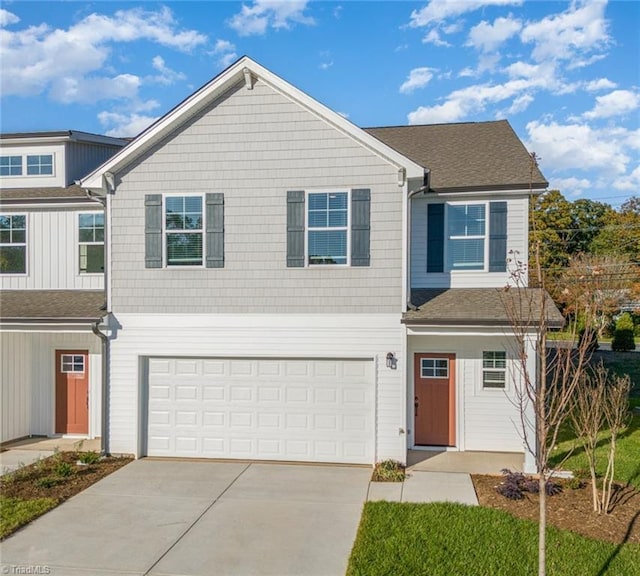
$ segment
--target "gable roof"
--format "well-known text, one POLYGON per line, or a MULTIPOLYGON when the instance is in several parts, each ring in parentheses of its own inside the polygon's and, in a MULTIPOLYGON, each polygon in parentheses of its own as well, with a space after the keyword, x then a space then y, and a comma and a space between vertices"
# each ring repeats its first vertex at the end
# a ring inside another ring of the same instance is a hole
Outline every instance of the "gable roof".
POLYGON ((103 177, 108 173, 117 173, 200 111, 220 97, 231 88, 242 82, 250 89, 257 78, 275 90, 309 111, 345 135, 351 138, 397 167, 405 169, 408 178, 422 178, 424 173, 423 167, 392 147, 364 131, 339 114, 333 111, 274 74, 247 56, 244 56, 167 113, 101 166, 80 181, 81 187, 96 191, 104 191, 103 177))
POLYGON ((369 128, 366 131, 413 160, 430 171, 430 188, 437 192, 496 190, 544 190, 549 184, 535 165, 532 173, 531 156, 506 119, 498 121, 369 128))

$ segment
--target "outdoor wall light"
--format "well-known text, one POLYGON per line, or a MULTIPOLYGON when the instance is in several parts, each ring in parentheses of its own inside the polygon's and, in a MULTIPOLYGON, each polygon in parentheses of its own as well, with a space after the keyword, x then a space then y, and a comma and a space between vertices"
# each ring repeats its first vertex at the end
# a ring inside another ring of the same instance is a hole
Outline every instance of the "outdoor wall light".
POLYGON ((396 369, 397 367, 397 359, 394 353, 392 352, 388 352, 386 356, 386 366, 391 369, 396 369))

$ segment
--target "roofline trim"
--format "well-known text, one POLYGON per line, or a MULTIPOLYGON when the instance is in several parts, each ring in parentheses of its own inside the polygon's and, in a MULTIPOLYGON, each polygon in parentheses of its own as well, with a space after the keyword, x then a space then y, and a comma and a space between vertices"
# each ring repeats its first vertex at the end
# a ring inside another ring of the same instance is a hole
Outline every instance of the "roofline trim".
POLYGON ((120 146, 124 146, 129 142, 125 139, 75 130, 67 130, 65 131, 25 132, 8 133, 0 134, 0 142, 3 145, 67 141, 72 142, 79 142, 120 146))
MULTIPOLYGON (((460 320, 454 319, 424 319, 402 318, 401 323, 408 326, 443 327, 447 327, 451 326, 458 327, 512 327, 513 325, 509 320, 485 320, 481 321, 477 320, 465 319, 460 320)), ((564 322, 558 321, 548 320, 546 325, 550 328, 563 328, 564 322)), ((524 326, 528 324, 527 322, 518 322, 516 326, 524 326)), ((531 327, 539 326, 540 322, 531 322, 531 327)))
POLYGON ((0 320, 3 324, 13 323, 14 324, 68 324, 72 325, 81 324, 92 324, 104 317, 104 315, 101 316, 93 317, 71 318, 67 317, 1 317, 0 320))

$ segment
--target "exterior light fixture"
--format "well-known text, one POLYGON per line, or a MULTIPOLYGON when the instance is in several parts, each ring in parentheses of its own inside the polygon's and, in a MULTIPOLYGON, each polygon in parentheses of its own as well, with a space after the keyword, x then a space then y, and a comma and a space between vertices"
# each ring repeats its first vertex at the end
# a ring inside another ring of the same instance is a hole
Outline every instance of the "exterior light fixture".
POLYGON ((397 359, 394 353, 392 352, 388 352, 386 356, 386 366, 391 369, 395 370, 397 367, 397 359))

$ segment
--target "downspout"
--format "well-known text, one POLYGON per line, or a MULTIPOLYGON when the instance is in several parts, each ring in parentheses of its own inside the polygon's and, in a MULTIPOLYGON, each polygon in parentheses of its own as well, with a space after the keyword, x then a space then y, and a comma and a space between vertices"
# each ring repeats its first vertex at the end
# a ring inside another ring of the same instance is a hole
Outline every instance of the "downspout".
POLYGON ((428 192, 430 188, 430 169, 424 169, 423 186, 408 193, 407 200, 407 300, 406 304, 407 310, 416 310, 417 308, 412 302, 411 277, 411 256, 412 218, 411 220, 412 208, 411 199, 418 194, 428 192))

